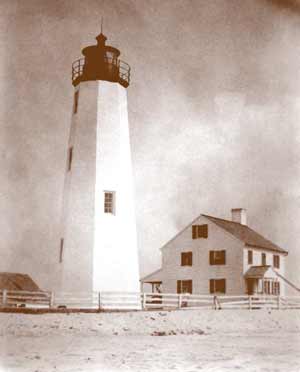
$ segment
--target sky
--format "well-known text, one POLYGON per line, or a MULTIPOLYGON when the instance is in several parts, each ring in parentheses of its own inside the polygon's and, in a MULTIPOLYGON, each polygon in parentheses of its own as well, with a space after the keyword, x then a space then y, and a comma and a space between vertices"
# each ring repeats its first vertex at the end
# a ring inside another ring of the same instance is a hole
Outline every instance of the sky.
POLYGON ((128 103, 134 175, 140 266, 142 276, 160 267, 160 247, 201 213, 229 219, 231 208, 247 208, 248 225, 288 251, 288 278, 300 283, 299 267, 300 259, 299 237, 300 205, 300 6, 297 0, 84 0, 2 0, 0 6, 0 163, 0 208, 2 215, 0 222, 0 270, 29 273, 44 289, 55 287, 59 241, 59 231, 63 187, 72 104, 71 63, 81 57, 81 48, 95 43, 95 37, 100 31, 101 17, 104 17, 104 31, 110 44, 121 50, 121 58, 132 66, 132 80, 128 92, 128 103))

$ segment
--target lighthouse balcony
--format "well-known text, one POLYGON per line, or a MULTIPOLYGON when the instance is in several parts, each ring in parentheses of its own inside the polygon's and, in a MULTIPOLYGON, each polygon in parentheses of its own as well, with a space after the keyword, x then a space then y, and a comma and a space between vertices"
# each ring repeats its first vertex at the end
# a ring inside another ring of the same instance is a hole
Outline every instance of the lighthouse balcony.
POLYGON ((81 81, 100 80, 104 80, 113 82, 117 82, 126 88, 129 86, 130 80, 130 66, 126 63, 118 59, 109 57, 105 57, 102 60, 92 64, 87 64, 85 58, 77 59, 72 65, 72 85, 77 86, 81 81))

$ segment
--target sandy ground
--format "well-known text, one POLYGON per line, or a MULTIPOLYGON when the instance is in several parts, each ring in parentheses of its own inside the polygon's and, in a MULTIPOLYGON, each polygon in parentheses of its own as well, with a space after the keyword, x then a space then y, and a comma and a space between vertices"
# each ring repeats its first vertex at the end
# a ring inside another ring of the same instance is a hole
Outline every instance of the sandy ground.
POLYGON ((256 310, 252 311, 244 310, 204 311, 187 310, 168 312, 164 311, 152 312, 101 314, 50 314, 42 315, 8 314, 0 313, 0 372, 39 372, 140 371, 215 371, 292 372, 300 372, 300 310, 270 311, 256 310))

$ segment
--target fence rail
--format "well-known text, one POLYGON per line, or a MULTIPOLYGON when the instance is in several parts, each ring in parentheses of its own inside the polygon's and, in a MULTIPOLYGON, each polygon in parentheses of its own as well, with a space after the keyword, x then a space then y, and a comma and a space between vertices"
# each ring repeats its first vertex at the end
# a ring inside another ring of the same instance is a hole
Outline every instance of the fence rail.
POLYGON ((3 309, 19 307, 53 309, 61 309, 104 310, 140 310, 163 309, 216 309, 300 309, 300 296, 276 296, 256 295, 250 296, 246 295, 236 296, 225 296, 182 294, 126 292, 92 292, 88 293, 60 292, 42 292, 14 291, 4 290, 0 292, 0 307, 3 309))

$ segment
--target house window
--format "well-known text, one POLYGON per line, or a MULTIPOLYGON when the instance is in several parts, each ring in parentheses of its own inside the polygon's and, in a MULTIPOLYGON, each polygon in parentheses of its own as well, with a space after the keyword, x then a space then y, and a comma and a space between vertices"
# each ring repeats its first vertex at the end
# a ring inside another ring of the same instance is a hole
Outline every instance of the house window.
POLYGON ((280 256, 278 255, 273 255, 273 264, 274 268, 278 268, 279 270, 280 266, 280 256))
POLYGON ((61 263, 63 259, 63 249, 64 245, 64 241, 63 237, 60 241, 60 249, 59 258, 59 262, 61 263))
POLYGON ((249 250, 248 251, 248 265, 254 264, 253 263, 253 251, 249 250))
POLYGON ((177 280, 177 293, 188 293, 192 294, 192 280, 177 280))
POLYGON ((68 171, 72 170, 71 169, 73 156, 73 147, 71 147, 70 149, 69 147, 68 158, 68 171))
POLYGON ((272 279, 268 279, 263 281, 263 292, 264 294, 273 295, 280 295, 280 282, 277 280, 272 279))
POLYGON ((79 95, 79 91, 77 90, 74 94, 74 100, 73 113, 76 114, 78 110, 78 105, 79 95))
POLYGON ((261 256, 262 260, 262 265, 266 265, 266 254, 264 253, 263 252, 261 256))
POLYGON ((226 251, 224 250, 219 250, 217 251, 210 251, 209 254, 209 259, 210 265, 225 265, 226 263, 226 251))
POLYGON ((210 292, 211 294, 218 293, 226 293, 226 279, 210 279, 209 284, 210 288, 210 292))
POLYGON ((268 280, 264 280, 264 285, 263 283, 264 289, 264 294, 271 294, 271 282, 268 280))
POLYGON ((115 213, 115 207, 114 209, 115 203, 115 192, 111 191, 105 191, 104 194, 104 213, 108 213, 113 214, 115 213))
POLYGON ((181 266, 192 266, 192 252, 182 252, 181 255, 181 266))
POLYGON ((192 228, 192 237, 193 239, 202 238, 207 238, 208 236, 208 225, 206 224, 204 225, 193 225, 192 228))
POLYGON ((280 282, 278 281, 273 281, 272 286, 272 294, 275 295, 280 295, 280 282))

